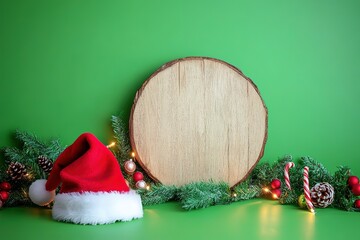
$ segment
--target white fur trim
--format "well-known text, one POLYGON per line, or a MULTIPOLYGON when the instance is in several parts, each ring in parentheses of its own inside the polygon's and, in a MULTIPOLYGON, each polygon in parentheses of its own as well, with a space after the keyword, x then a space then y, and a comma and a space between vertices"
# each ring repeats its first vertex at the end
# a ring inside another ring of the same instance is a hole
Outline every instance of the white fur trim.
POLYGON ((54 205, 52 211, 53 218, 56 220, 76 223, 79 224, 90 224, 94 225, 99 224, 106 224, 113 223, 117 221, 129 221, 136 218, 143 218, 143 210, 140 195, 133 190, 128 191, 130 192, 94 192, 72 193, 64 193, 56 195, 54 205))

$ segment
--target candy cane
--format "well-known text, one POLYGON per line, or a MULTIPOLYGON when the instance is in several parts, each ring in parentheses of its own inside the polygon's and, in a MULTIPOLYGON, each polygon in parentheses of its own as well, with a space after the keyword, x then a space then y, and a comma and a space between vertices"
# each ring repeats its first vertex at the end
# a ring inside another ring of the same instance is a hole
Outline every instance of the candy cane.
POLYGON ((314 207, 312 203, 310 195, 309 182, 309 177, 308 173, 309 169, 306 165, 304 168, 304 194, 307 207, 308 208, 310 212, 314 213, 314 207))
POLYGON ((285 166, 284 173, 284 177, 286 185, 289 190, 291 190, 290 181, 289 174, 289 170, 290 168, 295 166, 296 165, 292 162, 288 162, 285 166))

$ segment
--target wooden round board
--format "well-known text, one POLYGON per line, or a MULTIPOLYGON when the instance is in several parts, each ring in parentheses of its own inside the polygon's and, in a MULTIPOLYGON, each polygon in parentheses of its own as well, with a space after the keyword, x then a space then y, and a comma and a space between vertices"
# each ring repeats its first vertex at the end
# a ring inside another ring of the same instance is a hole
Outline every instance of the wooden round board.
POLYGON ((217 59, 202 57, 189 57, 172 61, 164 65, 153 74, 142 86, 136 94, 130 117, 130 140, 138 162, 153 179, 167 185, 173 184, 178 186, 197 181, 224 181, 233 186, 246 178, 262 156, 267 138, 267 110, 256 86, 251 80, 243 75, 241 71, 229 64, 217 59))

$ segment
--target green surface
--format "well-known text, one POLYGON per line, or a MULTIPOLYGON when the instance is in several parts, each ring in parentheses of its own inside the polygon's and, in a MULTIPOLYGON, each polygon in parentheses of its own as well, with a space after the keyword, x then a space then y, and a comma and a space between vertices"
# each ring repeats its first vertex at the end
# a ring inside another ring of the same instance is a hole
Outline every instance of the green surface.
POLYGON ((68 146, 84 131, 94 132, 105 144, 111 140, 110 115, 122 113, 127 120, 136 91, 150 74, 164 63, 177 58, 189 56, 207 56, 221 59, 238 67, 257 84, 269 111, 269 136, 263 161, 272 161, 285 154, 297 156, 310 155, 322 162, 333 172, 339 164, 349 165, 355 173, 360 174, 360 151, 358 137, 360 133, 360 93, 359 69, 360 63, 360 1, 308 0, 300 1, 276 0, 272 1, 236 0, 184 0, 180 1, 140 0, 107 1, 83 0, 44 1, 38 0, 1 0, 0 8, 0 147, 12 144, 11 135, 16 128, 33 132, 43 138, 58 137, 68 146))
POLYGON ((278 201, 262 200, 258 199, 235 203, 230 205, 212 207, 195 211, 187 212, 181 209, 177 203, 168 203, 144 208, 144 218, 126 222, 118 222, 114 224, 93 226, 57 222, 51 219, 51 210, 26 208, 9 208, 0 210, 0 231, 2 236, 6 236, 10 239, 39 239, 65 239, 69 240, 74 239, 255 239, 279 240, 284 239, 320 239, 358 239, 357 229, 359 217, 358 213, 341 211, 334 209, 320 209, 314 214, 296 207, 279 205, 278 201))

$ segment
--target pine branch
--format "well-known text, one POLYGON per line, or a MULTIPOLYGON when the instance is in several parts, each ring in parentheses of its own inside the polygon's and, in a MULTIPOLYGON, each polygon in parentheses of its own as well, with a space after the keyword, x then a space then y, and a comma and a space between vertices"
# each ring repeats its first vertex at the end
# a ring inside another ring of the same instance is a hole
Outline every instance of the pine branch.
POLYGON ((253 199, 251 198, 259 197, 261 194, 261 187, 255 185, 251 185, 249 180, 247 180, 243 182, 234 187, 233 192, 234 193, 236 194, 234 198, 231 200, 235 201, 253 199))
POLYGON ((294 204, 296 205, 298 201, 299 194, 295 191, 293 190, 291 190, 285 189, 279 200, 280 203, 283 204, 294 204))
POLYGON ((350 211, 359 210, 354 208, 354 202, 357 198, 351 191, 348 186, 347 181, 348 178, 351 174, 350 168, 344 166, 340 166, 338 170, 338 171, 335 172, 333 180, 332 185, 334 188, 335 192, 335 196, 333 204, 335 207, 348 211, 350 211))
POLYGON ((270 174, 271 176, 272 168, 270 164, 271 163, 265 162, 267 163, 262 163, 258 164, 252 172, 250 176, 251 182, 251 184, 262 187, 266 185, 270 182, 269 179, 270 174))
POLYGON ((9 164, 11 162, 24 162, 24 157, 25 155, 23 151, 15 147, 5 147, 3 150, 4 156, 6 157, 5 162, 5 163, 9 164))
POLYGON ((8 181, 12 186, 11 194, 6 204, 7 206, 26 205, 30 205, 31 201, 28 199, 27 192, 30 185, 35 179, 47 179, 47 174, 38 166, 37 160, 40 155, 43 155, 54 161, 57 157, 64 149, 61 145, 59 140, 52 140, 47 142, 39 140, 37 136, 33 134, 16 130, 15 139, 20 143, 20 147, 5 147, 3 151, 5 158, 5 164, 1 168, 0 181, 8 181), (22 180, 12 180, 6 172, 8 165, 12 162, 18 162, 26 166, 27 174, 22 180))
POLYGON ((175 198, 177 193, 177 187, 172 185, 168 186, 160 184, 153 184, 155 185, 151 185, 150 191, 146 190, 138 190, 138 193, 140 193, 142 200, 143 205, 145 206, 163 203, 175 198))
POLYGON ((328 183, 332 182, 332 176, 331 174, 322 164, 310 157, 301 157, 299 161, 299 162, 302 167, 307 166, 309 167, 309 181, 310 187, 315 185, 316 183, 323 182, 328 182, 328 183))
POLYGON ((8 200, 6 201, 5 206, 9 207, 20 206, 32 206, 33 204, 29 198, 28 195, 28 188, 22 186, 22 187, 11 190, 10 196, 8 200))
POLYGON ((227 204, 231 202, 230 190, 227 184, 223 182, 217 183, 211 182, 201 182, 191 183, 184 186, 179 189, 178 195, 183 209, 187 210, 191 210, 195 209, 204 208, 214 205, 227 204))
POLYGON ((38 137, 31 133, 16 130, 15 135, 16 139, 20 141, 23 145, 23 151, 28 155, 34 155, 38 156, 44 153, 46 149, 46 147, 45 143, 39 140, 38 137))
POLYGON ((128 136, 128 133, 125 127, 125 125, 121 118, 117 116, 112 116, 111 119, 114 136, 116 140, 117 144, 116 143, 117 149, 115 153, 118 159, 121 166, 123 167, 125 161, 128 160, 131 152, 131 148, 128 136))
MULTIPOLYGON (((116 140, 116 146, 117 146, 115 151, 113 151, 120 165, 121 169, 124 169, 124 165, 127 160, 129 160, 131 151, 132 150, 129 139, 128 131, 127 131, 124 123, 119 116, 112 116, 111 119, 114 136, 116 140)), ((138 171, 142 172, 144 176, 144 180, 148 183, 152 183, 153 181, 147 174, 145 170, 138 164, 136 164, 137 170, 138 171)), ((127 180, 132 188, 136 187, 135 186, 135 182, 130 175, 127 179, 127 180)))

